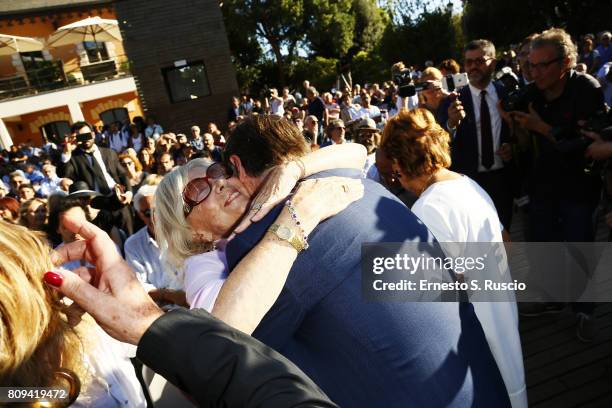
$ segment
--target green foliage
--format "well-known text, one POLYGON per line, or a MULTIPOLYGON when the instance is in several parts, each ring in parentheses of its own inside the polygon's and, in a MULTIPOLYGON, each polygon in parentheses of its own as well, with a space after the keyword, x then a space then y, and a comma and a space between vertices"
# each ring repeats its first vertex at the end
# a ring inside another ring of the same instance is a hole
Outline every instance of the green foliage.
POLYGON ((360 51, 353 59, 351 71, 353 82, 361 84, 368 83, 382 83, 391 79, 390 76, 390 64, 383 60, 379 53, 375 52, 370 52, 360 51))
POLYGON ((416 65, 422 67, 426 60, 431 60, 438 63, 447 58, 457 58, 462 39, 460 27, 454 19, 450 8, 445 8, 423 13, 417 20, 407 22, 403 19, 404 23, 400 25, 392 25, 386 31, 381 42, 381 57, 390 64, 401 60, 408 65, 416 65))
MULTIPOLYGON (((266 76, 267 68, 251 69, 246 67, 265 65, 272 59, 275 63, 275 72, 268 79, 268 84, 283 85, 295 81, 293 72, 300 72, 300 65, 302 61, 298 55, 298 48, 309 52, 312 57, 321 57, 329 60, 352 56, 362 50, 369 51, 377 46, 390 20, 385 10, 378 7, 376 0, 277 0, 273 1, 251 0, 224 0, 221 6, 239 82, 243 88, 260 88, 257 84, 262 81, 252 75, 266 76)), ((331 64, 325 65, 325 73, 331 64)))
POLYGON ((333 58, 316 57, 314 58, 300 58, 296 60, 296 64, 293 66, 292 73, 290 80, 293 89, 301 88, 302 82, 307 79, 318 89, 328 89, 333 86, 333 85, 336 80, 336 69, 338 60, 333 58))
POLYGON ((378 45, 390 20, 388 13, 383 9, 378 7, 375 0, 353 0, 352 10, 355 18, 355 30, 353 39, 354 49, 355 52, 361 51, 370 51, 378 45))
POLYGON ((331 2, 326 0, 309 0, 306 5, 307 23, 306 40, 312 53, 318 55, 329 58, 345 55, 349 49, 353 46, 353 37, 355 29, 355 18, 350 11, 352 0, 339 0, 335 2, 331 2))

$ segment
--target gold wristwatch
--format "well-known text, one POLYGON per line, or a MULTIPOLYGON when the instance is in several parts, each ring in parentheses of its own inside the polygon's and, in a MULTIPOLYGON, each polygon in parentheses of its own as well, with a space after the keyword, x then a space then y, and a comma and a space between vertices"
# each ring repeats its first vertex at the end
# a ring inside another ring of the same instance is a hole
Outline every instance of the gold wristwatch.
POLYGON ((298 253, 305 249, 305 245, 303 239, 290 228, 284 225, 278 224, 273 224, 269 229, 269 231, 275 234, 280 240, 286 241, 290 244, 296 249, 298 253))

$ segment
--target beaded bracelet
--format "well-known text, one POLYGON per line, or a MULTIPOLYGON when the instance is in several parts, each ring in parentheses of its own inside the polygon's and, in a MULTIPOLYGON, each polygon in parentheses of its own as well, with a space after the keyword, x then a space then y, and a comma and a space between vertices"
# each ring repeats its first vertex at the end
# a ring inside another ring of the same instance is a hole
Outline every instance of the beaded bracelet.
POLYGON ((285 204, 292 219, 295 223, 299 229, 301 231, 304 245, 304 250, 308 249, 309 245, 307 240, 307 236, 303 228, 302 227, 297 215, 295 208, 292 203, 291 199, 290 199, 285 202, 285 204))

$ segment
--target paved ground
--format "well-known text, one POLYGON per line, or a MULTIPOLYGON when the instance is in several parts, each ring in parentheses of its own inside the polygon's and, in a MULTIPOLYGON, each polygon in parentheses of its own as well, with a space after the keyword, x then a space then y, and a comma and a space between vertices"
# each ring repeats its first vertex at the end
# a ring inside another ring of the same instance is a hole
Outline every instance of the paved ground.
MULTIPOLYGON (((534 318, 520 318, 520 328, 528 390, 529 406, 533 408, 569 408, 577 407, 600 408, 612 408, 612 303, 597 305, 596 316, 599 332, 594 342, 587 344, 581 343, 576 337, 576 325, 575 316, 568 308, 562 313, 534 318)), ((511 230, 513 240, 522 242, 523 238, 521 219, 518 215, 511 230)), ((607 230, 600 221, 597 241, 607 241, 607 230)))
POLYGON ((533 318, 521 318, 520 327, 528 389, 529 406, 536 408, 596 407, 607 408, 612 407, 612 304, 607 303, 598 306, 596 313, 599 331, 595 341, 589 344, 582 343, 576 339, 575 315, 568 309, 558 315, 533 318))

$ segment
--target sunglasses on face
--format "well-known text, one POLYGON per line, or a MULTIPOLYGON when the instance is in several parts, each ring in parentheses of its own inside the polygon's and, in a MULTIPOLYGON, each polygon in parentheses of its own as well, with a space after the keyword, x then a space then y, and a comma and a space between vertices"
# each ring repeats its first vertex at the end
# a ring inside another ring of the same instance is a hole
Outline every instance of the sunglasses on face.
POLYGON ((221 163, 214 163, 213 165, 209 166, 206 172, 206 176, 194 179, 187 183, 182 192, 184 216, 187 218, 193 209, 208 197, 212 189, 211 181, 222 179, 227 179, 231 177, 232 173, 231 169, 226 169, 221 163))
POLYGON ((153 210, 149 208, 144 211, 141 212, 142 215, 146 218, 150 218, 152 216, 153 212, 153 210))
POLYGON ((131 161, 123 161, 120 163, 124 166, 129 166, 133 164, 133 162, 131 161))
POLYGON ((555 63, 563 61, 564 57, 560 57, 549 61, 536 63, 532 63, 528 61, 528 64, 531 70, 540 70, 546 68, 552 64, 555 63))
POLYGON ((466 67, 467 66, 476 65, 480 66, 485 65, 488 61, 494 59, 489 57, 485 58, 481 57, 480 58, 470 59, 465 59, 464 63, 466 67))

